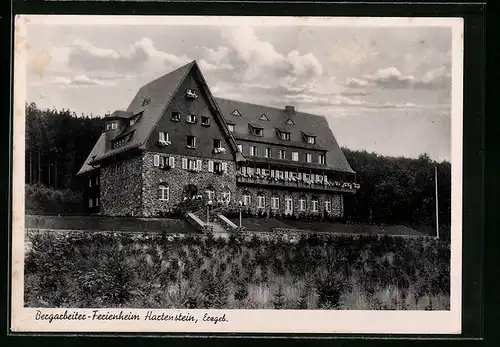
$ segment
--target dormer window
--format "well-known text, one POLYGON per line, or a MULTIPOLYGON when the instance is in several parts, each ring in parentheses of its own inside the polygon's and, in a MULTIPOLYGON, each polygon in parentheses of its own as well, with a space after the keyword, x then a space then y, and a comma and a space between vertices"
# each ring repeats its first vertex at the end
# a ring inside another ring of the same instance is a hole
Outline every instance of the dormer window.
POLYGON ((263 135, 263 128, 256 125, 249 124, 251 131, 254 136, 257 136, 262 137, 263 135))
POLYGON ((295 125, 294 121, 292 119, 288 119, 286 122, 286 124, 291 125, 295 125))
POLYGON ((240 112, 236 109, 234 110, 233 110, 231 114, 234 116, 242 116, 240 112))
POLYGON ((186 94, 186 96, 190 99, 196 99, 197 97, 196 91, 193 89, 187 89, 186 94))
POLYGON ((312 136, 307 136, 306 139, 307 143, 311 144, 315 144, 316 142, 316 138, 312 136))
POLYGON ((171 114, 171 120, 173 121, 177 121, 177 122, 181 121, 181 116, 180 112, 174 111, 171 114))
POLYGON ((149 104, 151 99, 148 97, 147 97, 143 99, 142 106, 145 106, 149 104))
POLYGON ((320 154, 319 156, 318 154, 318 164, 324 165, 325 163, 325 155, 320 154))
POLYGON ((230 132, 234 132, 234 124, 228 124, 228 128, 230 132))
POLYGON ((285 132, 278 129, 277 132, 279 138, 283 140, 290 140, 290 134, 289 132, 285 132))
POLYGON ((113 130, 117 129, 118 125, 118 123, 116 122, 110 122, 106 123, 106 130, 113 130))
POLYGON ((259 119, 265 121, 269 121, 269 119, 266 114, 262 114, 259 119))
POLYGON ((187 123, 189 123, 193 124, 197 122, 197 118, 196 115, 191 114, 187 116, 187 123))

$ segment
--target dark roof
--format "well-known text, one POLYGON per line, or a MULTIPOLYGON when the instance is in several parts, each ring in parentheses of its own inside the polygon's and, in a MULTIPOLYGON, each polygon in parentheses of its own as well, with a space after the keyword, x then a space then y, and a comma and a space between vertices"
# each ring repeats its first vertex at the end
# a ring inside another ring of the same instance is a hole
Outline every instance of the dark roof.
POLYGON ((326 157, 327 167, 338 171, 353 172, 333 134, 325 117, 297 111, 292 116, 283 109, 259 105, 238 101, 221 98, 216 98, 217 103, 222 113, 226 120, 234 125, 234 137, 238 140, 265 142, 287 146, 295 146, 304 148, 321 149, 327 150, 326 157), (264 129, 264 133, 262 137, 253 136, 250 131, 248 124, 260 127, 264 129), (303 133, 312 134, 316 135, 316 145, 307 144, 304 140, 303 133), (276 132, 276 128, 290 133, 290 140, 282 140, 277 137, 276 132), (232 115, 232 113, 236 108, 240 113, 242 117, 232 115), (264 112, 269 119, 265 121, 259 119, 264 112), (286 124, 288 119, 292 119, 295 125, 286 124))
POLYGON ((91 162, 93 157, 98 157, 96 156, 100 155, 105 152, 105 136, 104 134, 105 133, 101 134, 98 140, 92 149, 90 153, 85 161, 83 165, 78 172, 77 175, 80 175, 93 170, 94 168, 88 164, 91 162))
POLYGON ((113 112, 113 113, 106 116, 105 119, 109 119, 122 118, 127 119, 133 116, 134 114, 133 112, 129 112, 121 110, 117 110, 113 112))
POLYGON ((243 138, 248 137, 250 141, 255 137, 251 134, 248 124, 251 123, 264 129, 264 136, 256 139, 278 144, 287 145, 296 145, 301 147, 327 150, 326 160, 330 169, 353 172, 336 141, 324 117, 297 112, 293 116, 280 109, 213 97, 197 64, 193 61, 141 87, 128 107, 126 111, 115 111, 116 114, 127 118, 142 112, 141 120, 132 126, 126 125, 121 133, 114 138, 118 138, 130 132, 134 132, 128 143, 123 146, 106 151, 104 133, 99 139, 78 174, 92 170, 92 163, 96 164, 101 160, 134 148, 144 149, 147 140, 183 81, 195 66, 213 105, 222 117, 217 117, 236 152, 236 160, 241 162, 245 158, 237 151, 235 138, 243 138), (303 141, 301 130, 317 134, 317 140, 315 145, 308 144, 303 141), (291 131, 291 141, 280 140, 276 135, 277 127, 291 131), (236 133, 232 134, 227 128, 227 122, 234 124, 236 133), (291 117, 296 125, 287 125, 286 121, 291 117), (264 112, 269 120, 258 120, 264 112), (231 115, 234 110, 238 110, 242 116, 231 115), (144 98, 149 100, 148 104, 143 105, 144 98))

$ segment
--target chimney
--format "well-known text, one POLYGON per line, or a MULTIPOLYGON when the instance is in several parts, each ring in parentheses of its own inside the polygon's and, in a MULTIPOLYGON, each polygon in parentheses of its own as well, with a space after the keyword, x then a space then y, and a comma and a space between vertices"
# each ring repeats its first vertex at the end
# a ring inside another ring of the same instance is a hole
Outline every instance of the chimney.
POLYGON ((294 106, 287 105, 286 107, 285 105, 285 112, 290 116, 291 116, 295 115, 295 111, 294 106))

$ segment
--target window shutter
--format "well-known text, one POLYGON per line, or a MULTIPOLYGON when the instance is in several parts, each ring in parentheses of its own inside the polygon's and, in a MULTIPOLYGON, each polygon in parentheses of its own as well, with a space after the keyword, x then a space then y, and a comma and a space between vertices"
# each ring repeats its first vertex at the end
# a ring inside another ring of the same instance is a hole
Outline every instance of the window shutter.
POLYGON ((210 172, 214 172, 214 162, 212 161, 208 161, 208 171, 210 172))
POLYGON ((182 169, 188 169, 188 159, 186 158, 182 158, 182 169))
POLYGON ((288 175, 289 177, 288 172, 289 171, 285 171, 284 176, 285 174, 285 179, 288 179, 288 175))
POLYGON ((175 166, 175 157, 169 157, 168 160, 169 166, 172 168, 176 167, 175 166))
POLYGON ((196 160, 197 170, 201 171, 202 169, 202 160, 197 160, 197 162, 196 160))
POLYGON ((169 141, 169 133, 168 132, 163 134, 166 134, 164 136, 166 141, 169 141))
POLYGON ((222 162, 222 170, 223 172, 227 172, 227 163, 226 162, 222 162))
POLYGON ((160 163, 160 156, 157 154, 155 154, 154 157, 154 163, 153 163, 155 167, 158 167, 160 163))
POLYGON ((157 189, 157 199, 161 199, 161 193, 162 195, 161 187, 160 185, 157 189))

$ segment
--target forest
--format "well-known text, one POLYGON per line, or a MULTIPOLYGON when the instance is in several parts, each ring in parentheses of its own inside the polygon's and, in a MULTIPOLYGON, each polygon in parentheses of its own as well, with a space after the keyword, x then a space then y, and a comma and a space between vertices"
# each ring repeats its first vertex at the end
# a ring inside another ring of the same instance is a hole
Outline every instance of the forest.
MULTIPOLYGON (((449 231, 451 215, 451 165, 449 161, 436 162, 424 153, 417 158, 394 157, 343 148, 344 154, 356 174, 356 180, 361 186, 358 193, 345 199, 345 213, 348 223, 396 224, 395 223, 421 228, 435 228, 435 167, 438 175, 439 223, 445 234, 449 231)), ((26 202, 32 206, 27 209, 28 213, 52 213, 75 214, 79 213, 78 200, 79 183, 76 174, 103 130, 103 117, 83 114, 79 115, 67 109, 39 109, 35 103, 26 104, 26 176, 27 193, 26 202), (55 199, 59 202, 51 209, 45 210, 45 206, 54 206, 50 201, 55 199), (70 204, 72 208, 63 208, 70 204)))

